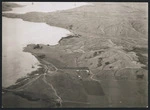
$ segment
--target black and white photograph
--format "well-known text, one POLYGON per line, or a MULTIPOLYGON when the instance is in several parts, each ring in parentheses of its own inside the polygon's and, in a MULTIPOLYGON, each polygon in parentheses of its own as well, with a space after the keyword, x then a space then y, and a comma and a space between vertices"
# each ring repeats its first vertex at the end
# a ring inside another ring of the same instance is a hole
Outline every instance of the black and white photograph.
POLYGON ((2 3, 2 108, 131 108, 135 107, 138 108, 148 108, 148 2, 33 2, 35 1, 27 2, 3 2, 2 3))

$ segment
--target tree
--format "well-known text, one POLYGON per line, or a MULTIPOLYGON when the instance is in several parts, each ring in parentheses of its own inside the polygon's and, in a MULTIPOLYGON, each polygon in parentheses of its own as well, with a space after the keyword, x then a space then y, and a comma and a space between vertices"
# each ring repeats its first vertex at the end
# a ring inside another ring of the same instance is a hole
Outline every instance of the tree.
POLYGON ((33 49, 42 49, 43 47, 38 44, 34 46, 33 49))
POLYGON ((71 29, 72 31, 73 25, 69 25, 69 29, 71 29))
POLYGON ((97 52, 94 52, 93 56, 95 57, 97 54, 97 52))

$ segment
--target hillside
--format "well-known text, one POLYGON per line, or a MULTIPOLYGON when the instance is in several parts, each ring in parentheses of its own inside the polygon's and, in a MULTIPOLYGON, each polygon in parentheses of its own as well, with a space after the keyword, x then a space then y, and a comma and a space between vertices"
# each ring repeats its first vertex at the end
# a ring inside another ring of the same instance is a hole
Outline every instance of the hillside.
POLYGON ((2 3, 2 11, 11 11, 13 9, 11 8, 22 7, 22 5, 19 5, 15 3, 3 2, 2 3))
POLYGON ((33 107, 37 106, 38 107, 146 107, 148 103, 148 57, 148 5, 145 3, 93 3, 93 5, 87 6, 83 6, 78 8, 62 11, 51 12, 49 13, 33 12, 22 14, 3 13, 3 17, 16 18, 20 18, 26 21, 35 22, 44 22, 50 25, 65 28, 71 31, 74 35, 64 36, 59 42, 59 44, 55 45, 40 44, 43 49, 35 48, 36 44, 30 44, 24 48, 24 51, 31 53, 39 60, 42 65, 41 67, 42 71, 38 70, 32 73, 26 78, 28 78, 27 82, 21 79, 22 84, 17 83, 11 87, 7 88, 3 96, 3 106, 14 107, 8 103, 6 99, 16 97, 21 104, 15 106, 30 106, 28 105, 21 105, 28 98, 22 99, 22 94, 29 98, 27 103, 37 103, 33 107), (16 89, 21 87, 21 91, 17 91, 12 89, 16 89), (50 102, 48 105, 45 101, 44 97, 47 97, 46 101, 50 102), (88 68, 86 70, 78 68, 80 67, 88 68), (43 104, 38 104, 42 102, 43 104))
POLYGON ((148 26, 147 22, 148 22, 147 16, 148 18, 148 13, 146 10, 142 10, 142 8, 146 5, 144 4, 140 4, 141 9, 134 9, 126 4, 126 5, 122 3, 118 4, 117 3, 106 5, 94 3, 96 4, 93 6, 83 6, 79 8, 64 11, 60 11, 48 13, 32 12, 21 15, 15 14, 3 14, 3 16, 6 16, 16 18, 22 18, 23 20, 35 22, 45 22, 50 25, 61 27, 68 29, 73 32, 84 36, 89 38, 90 37, 95 37, 95 36, 100 38, 104 36, 105 37, 109 37, 118 43, 119 46, 118 40, 122 41, 122 40, 126 39, 128 43, 133 43, 132 39, 139 44, 139 43, 144 46, 147 45, 145 41, 147 38, 148 26), (135 38, 138 38, 137 41, 135 41, 135 38), (106 12, 107 10, 107 14, 105 14, 106 12))

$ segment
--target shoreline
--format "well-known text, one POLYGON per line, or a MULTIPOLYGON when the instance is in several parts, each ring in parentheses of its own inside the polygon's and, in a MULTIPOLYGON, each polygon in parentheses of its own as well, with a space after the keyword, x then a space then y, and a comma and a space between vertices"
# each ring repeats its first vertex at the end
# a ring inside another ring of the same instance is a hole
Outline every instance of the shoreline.
MULTIPOLYGON (((45 73, 45 71, 49 71, 47 69, 47 65, 50 65, 47 63, 51 63, 46 61, 47 60, 44 60, 45 55, 42 59, 42 57, 44 54, 37 55, 36 53, 30 51, 32 50, 28 49, 30 50, 26 49, 28 50, 23 50, 23 52, 27 52, 34 56, 40 63, 38 66, 40 67, 38 68, 34 71, 32 71, 32 72, 27 74, 27 75, 16 80, 15 84, 13 85, 11 85, 7 87, 2 87, 8 89, 12 89, 19 88, 17 87, 21 85, 19 84, 24 84, 25 79, 26 80, 29 80, 33 78, 34 77, 36 77, 45 73), (45 67, 46 65, 46 69, 45 67)), ((31 47, 33 48, 33 45, 35 46, 36 44, 29 44, 27 45, 32 45, 31 47)), ((52 72, 56 70, 57 69, 53 69, 52 72)), ((40 44, 45 46, 47 45, 44 44, 40 44)), ((27 48, 27 47, 28 46, 24 47, 27 48)), ((134 68, 132 68, 130 69, 134 69, 134 68)), ((108 70, 107 70, 105 71, 110 71, 108 70)), ((136 67, 135 69, 136 70, 136 67)))
MULTIPOLYGON (((45 19, 41 21, 41 16, 44 16, 42 18, 46 17, 47 15, 51 15, 49 16, 62 13, 72 12, 72 10, 76 10, 84 8, 90 7, 92 6, 86 5, 84 6, 78 7, 74 9, 73 7, 73 9, 58 11, 60 12, 52 12, 46 13, 40 12, 31 12, 24 14, 18 14, 8 13, 4 13, 3 12, 2 17, 14 18, 18 18, 21 19, 25 21, 32 22, 40 22, 45 23, 51 26, 59 27, 64 28, 70 31, 71 33, 71 31, 76 34, 80 35, 80 31, 79 33, 77 32, 76 31, 73 26, 73 28, 66 28, 66 26, 60 25, 60 26, 54 23, 50 23, 46 21, 48 20, 45 19), (39 19, 40 20, 34 20, 36 19, 30 20, 29 21, 27 17, 27 20, 25 16, 29 14, 29 15, 32 14, 32 13, 36 15, 37 14, 38 15, 40 13, 41 14, 39 18, 38 16, 39 19)), ((52 46, 55 46, 53 47, 60 45, 60 41, 62 41, 66 39, 70 39, 68 38, 66 38, 67 36, 63 38, 59 40, 58 44, 52 46)), ((82 35, 81 33, 81 35, 83 39, 85 35, 82 35)), ((37 58, 37 57, 35 58, 39 61, 37 58)), ((71 25, 73 25, 72 23, 71 25)), ((46 45, 45 43, 44 45, 46 45)))
MULTIPOLYGON (((39 69, 29 74, 26 78, 18 79, 18 85, 10 87, 10 89, 14 90, 22 86, 23 95, 25 91, 33 93, 31 94, 27 94, 28 97, 41 90, 40 94, 45 95, 49 98, 51 98, 51 93, 55 98, 59 98, 63 100, 78 101, 92 103, 91 106, 95 106, 97 101, 98 102, 97 106, 101 106, 100 102, 101 103, 105 102, 107 107, 109 106, 113 107, 128 106, 140 106, 145 107, 147 104, 147 98, 148 70, 141 68, 141 65, 146 64, 147 59, 141 54, 147 54, 147 48, 142 48, 147 46, 144 39, 143 41, 142 37, 147 38, 146 35, 140 33, 133 28, 128 25, 132 20, 129 22, 123 21, 123 24, 115 24, 123 20, 121 17, 117 19, 111 19, 112 15, 107 17, 111 18, 103 19, 98 16, 100 9, 97 4, 97 7, 89 7, 85 6, 74 9, 57 12, 44 13, 36 12, 18 15, 19 14, 4 14, 5 17, 19 18, 26 21, 33 22, 43 22, 51 26, 52 25, 63 28, 73 32, 75 34, 69 37, 65 37, 59 40, 58 44, 52 46, 47 44, 29 44, 25 46, 23 52, 28 52, 32 54, 41 64, 39 69), (92 74, 88 74, 84 70, 80 70, 79 67, 88 67, 92 74), (143 98, 143 102, 137 99, 141 97, 143 98), (129 47, 125 48, 126 44, 129 47), (82 21, 78 21, 79 18, 82 21), (96 98, 102 95, 102 97, 96 98), (103 22, 105 23, 101 22, 101 18, 103 22), (135 41, 135 36, 137 37, 135 41), (140 39, 142 41, 139 43, 140 39), (97 9, 97 11, 93 11, 97 9), (138 44, 136 48, 136 44, 138 44), (119 47, 121 44, 121 48, 119 47)), ((33 99, 44 99, 33 95, 33 99)), ((115 12, 115 18, 117 15, 115 12)), ((7 100, 3 102, 7 103, 7 100)), ((77 107, 80 105, 76 105, 77 107)))
MULTIPOLYGON (((93 30, 84 30, 87 28, 85 24, 80 21, 79 25, 74 23, 77 22, 76 18, 73 18, 76 20, 71 21, 71 18, 75 16, 75 14, 73 14, 69 15, 70 12, 72 12, 72 10, 77 10, 75 9, 71 9, 69 10, 65 10, 58 12, 51 12, 47 13, 37 12, 32 12, 24 14, 20 14, 4 13, 1 15, 8 18, 19 18, 25 21, 38 23, 46 23, 48 25, 62 28, 66 29, 75 34, 78 34, 82 36, 82 38, 86 39, 87 38, 94 38, 92 37, 99 38, 97 37, 101 36, 101 38, 106 38, 104 37, 111 39, 117 43, 117 45, 122 46, 126 49, 133 47, 133 45, 135 45, 139 46, 140 47, 147 47, 147 42, 144 41, 147 39, 147 35, 142 34, 138 35, 137 34, 133 35, 129 33, 128 37, 129 36, 132 36, 128 39, 134 39, 134 36, 138 36, 136 37, 140 39, 135 42, 138 43, 136 44, 134 44, 135 43, 131 41, 133 40, 127 40, 128 44, 127 46, 125 43, 120 44, 118 40, 121 38, 114 38, 115 35, 110 36, 106 34, 108 33, 106 32, 104 33, 103 31, 107 29, 99 28, 99 24, 95 24, 98 25, 96 29, 96 26, 89 27, 93 30), (61 20, 60 16, 64 16, 63 17, 61 20), (68 19, 69 20, 68 22, 64 19, 68 19), (70 18, 66 18, 67 15, 70 18), (73 26, 71 29, 70 26, 73 26), (36 18, 38 19, 33 19, 36 18), (137 44, 141 44, 139 45, 138 45, 137 44), (65 15, 62 15, 63 14, 65 15), (29 17, 30 16, 32 17, 29 17), (51 19, 48 19, 49 18, 51 19)), ((91 22, 89 21, 93 19, 87 19, 86 17, 87 23, 87 24, 92 25, 93 21, 90 23, 91 22)), ((120 18, 116 19, 115 18, 114 22, 121 22, 122 19, 120 18)), ((129 27, 129 30, 131 30, 131 33, 136 33, 134 29, 131 29, 134 27, 129 27)), ((110 19, 104 19, 104 23, 105 22, 112 22, 108 20, 110 19)), ((83 16, 82 16, 79 14, 80 19, 84 19, 83 16)), ((123 24, 124 23, 120 23, 121 27, 117 27, 119 28, 122 28, 123 24)), ((126 22, 130 18, 126 18, 127 20, 124 20, 126 26, 126 22)), ((87 8, 90 6, 83 6, 83 8, 87 8)), ((144 22, 147 20, 142 19, 142 22, 144 22)), ((82 7, 79 7, 79 9, 81 8, 82 10, 82 7)), ((123 36, 126 37, 128 36, 123 36)), ((113 25, 115 25, 114 23, 113 25)), ((132 22, 132 19, 131 20, 132 22)), ((113 20, 112 21, 113 23, 113 20)))

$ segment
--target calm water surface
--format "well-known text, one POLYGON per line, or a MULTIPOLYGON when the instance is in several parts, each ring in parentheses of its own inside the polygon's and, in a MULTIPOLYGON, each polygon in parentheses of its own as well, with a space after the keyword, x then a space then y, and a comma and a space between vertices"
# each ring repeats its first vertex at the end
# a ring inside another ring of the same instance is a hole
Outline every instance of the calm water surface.
MULTIPOLYGON (((28 44, 34 43, 35 44, 39 43, 40 44, 45 44, 56 45, 60 39, 70 33, 68 30, 61 28, 50 26, 44 23, 36 23, 24 21, 21 19, 15 19, 2 17, 2 86, 5 87, 9 86, 13 84, 14 84, 17 79, 26 75, 26 74, 31 72, 37 69, 39 64, 38 60, 33 56, 29 53, 25 52, 22 51, 24 47, 28 44), (33 64, 35 68, 31 68, 33 64)), ((19 8, 15 8, 11 11, 7 11, 13 13, 23 13, 35 11, 42 12, 50 12, 59 10, 63 10, 77 7, 88 4, 86 3, 54 3, 56 2, 50 3, 39 3, 37 2, 32 5, 31 2, 17 2, 18 4, 25 5, 24 7, 19 8)))
POLYGON ((21 13, 21 14, 29 12, 50 12, 54 11, 65 10, 74 8, 79 7, 85 5, 92 5, 91 3, 81 2, 17 2, 16 3, 24 6, 20 8, 21 7, 17 8, 13 8, 13 10, 11 11, 7 11, 7 13, 21 13))

